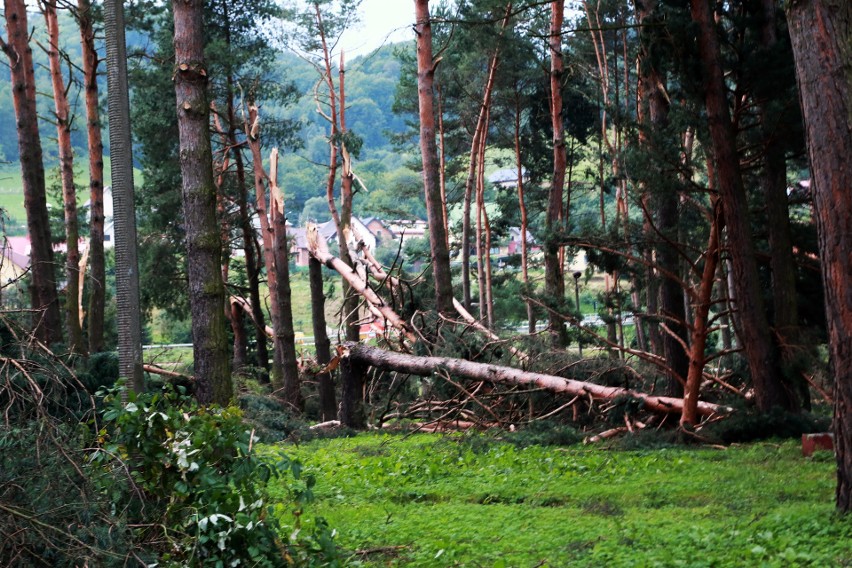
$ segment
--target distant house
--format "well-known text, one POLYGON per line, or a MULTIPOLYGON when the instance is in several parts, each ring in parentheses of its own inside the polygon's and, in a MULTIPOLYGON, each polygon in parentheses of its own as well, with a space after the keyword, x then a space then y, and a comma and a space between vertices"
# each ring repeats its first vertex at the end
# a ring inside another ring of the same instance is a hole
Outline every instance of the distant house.
POLYGON ((367 217, 361 220, 368 230, 374 235, 379 243, 393 240, 397 237, 392 230, 380 219, 376 217, 367 217))
POLYGON ((294 260, 296 266, 308 266, 310 258, 306 237, 306 229, 303 227, 293 227, 287 226, 288 239, 290 239, 290 253, 294 260))
MULTIPOLYGON (((518 183, 517 168, 507 168, 498 170, 488 176, 489 183, 504 188, 513 188, 517 187, 518 183)), ((522 167, 522 172, 523 180, 526 181, 527 177, 526 169, 522 167)))
MULTIPOLYGON (((513 255, 514 254, 520 254, 522 249, 521 229, 517 227, 511 227, 509 230, 509 239, 506 247, 505 254, 513 255)), ((527 229, 526 234, 526 240, 528 248, 528 252, 533 252, 533 248, 536 252, 539 248, 535 239, 527 229)))
POLYGON ((413 238, 421 238, 425 237, 428 226, 425 220, 394 220, 387 222, 387 227, 395 236, 394 238, 402 241, 403 243, 407 240, 413 238))

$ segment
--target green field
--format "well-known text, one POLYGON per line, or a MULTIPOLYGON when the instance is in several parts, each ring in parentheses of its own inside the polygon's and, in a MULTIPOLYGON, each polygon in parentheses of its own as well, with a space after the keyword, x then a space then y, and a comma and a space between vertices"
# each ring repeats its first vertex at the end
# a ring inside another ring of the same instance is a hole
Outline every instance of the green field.
MULTIPOLYGON (((840 519, 833 514, 834 462, 827 452, 803 459, 796 442, 766 443, 722 449, 668 449, 621 451, 584 447, 519 447, 478 438, 442 437, 438 435, 360 435, 354 438, 327 440, 281 449, 303 461, 305 472, 316 476, 316 500, 307 513, 324 516, 337 532, 337 543, 367 566, 574 567, 679 566, 700 567, 745 566, 852 566, 852 518, 840 519)), ((282 488, 273 488, 273 494, 283 502, 287 497, 282 488)))
MULTIPOLYGON (((15 163, 0 165, 0 207, 4 212, 5 222, 8 235, 21 235, 26 234, 26 218, 19 166, 15 163)), ((80 191, 77 196, 78 207, 88 200, 88 166, 82 162, 78 162, 75 168, 75 182, 80 191)), ((51 186, 59 186, 58 169, 47 167, 46 172, 46 182, 48 203, 55 207, 61 206, 61 195, 51 190, 51 186)), ((105 185, 110 185, 111 165, 109 158, 104 157, 104 167, 105 185)), ((134 180, 137 185, 141 183, 142 177, 140 170, 134 168, 134 180)))

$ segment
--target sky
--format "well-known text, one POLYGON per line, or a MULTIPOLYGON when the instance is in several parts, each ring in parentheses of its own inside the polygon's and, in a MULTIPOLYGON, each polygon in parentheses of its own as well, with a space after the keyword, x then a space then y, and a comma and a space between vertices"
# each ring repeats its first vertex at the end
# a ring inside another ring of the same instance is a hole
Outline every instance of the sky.
POLYGON ((394 43, 413 39, 414 5, 413 0, 363 0, 360 9, 362 21, 345 32, 338 47, 345 49, 347 59, 366 54, 386 43, 394 43))

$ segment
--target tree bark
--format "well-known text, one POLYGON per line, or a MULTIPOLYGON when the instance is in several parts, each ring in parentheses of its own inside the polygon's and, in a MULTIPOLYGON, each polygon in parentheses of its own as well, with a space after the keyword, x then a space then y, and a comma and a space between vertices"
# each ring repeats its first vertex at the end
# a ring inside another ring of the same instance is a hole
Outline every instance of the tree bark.
MULTIPOLYGON (((480 168, 480 158, 483 141, 488 122, 487 118, 491 103, 491 99, 498 61, 498 53, 496 48, 489 61, 487 79, 483 91, 483 97, 473 134, 469 159, 468 174, 465 185, 463 208, 462 229, 462 264, 463 302, 466 310, 471 311, 470 264, 470 255, 471 203, 474 189, 478 187, 478 175, 480 168)), ((481 266, 478 261, 479 278, 482 279, 481 266)), ((481 257, 481 248, 477 246, 478 256, 481 257)), ((481 231, 477 232, 477 242, 481 237, 481 231)), ((483 295, 482 286, 480 282, 480 295, 483 295)), ((477 204, 479 204, 479 192, 477 192, 477 204)), ((504 28, 508 19, 504 18, 504 28)))
POLYGON ((849 191, 852 181, 852 97, 849 79, 852 68, 852 4, 844 0, 794 0, 788 4, 787 15, 796 63, 797 75, 808 141, 808 150, 812 171, 812 189, 819 240, 829 336, 829 351, 834 380, 834 429, 838 479, 836 491, 837 510, 847 513, 852 512, 852 343, 852 300, 849 283, 852 278, 852 257, 849 252, 849 244, 852 240, 852 196, 849 191))
POLYGON ((71 142, 70 105, 66 93, 65 81, 62 73, 59 49, 59 29, 56 0, 47 0, 41 5, 48 34, 48 57, 54 102, 54 109, 56 122, 65 225, 65 237, 67 249, 65 271, 66 278, 65 299, 65 323, 68 335, 67 340, 69 349, 76 353, 85 353, 80 318, 79 296, 80 268, 79 233, 77 217, 76 190, 74 179, 73 152, 71 142))
MULTIPOLYGON (((764 158, 760 181, 766 206, 770 261, 775 333, 785 365, 791 365, 798 349, 799 335, 798 298, 796 291, 796 266, 794 261, 787 192, 785 152, 783 142, 783 113, 774 109, 771 101, 767 98, 759 101, 759 107, 764 158)), ((772 0, 761 0, 760 8, 761 28, 761 47, 767 52, 771 51, 777 43, 776 16, 776 2, 772 0)), ((810 400, 806 382, 798 381, 803 405, 810 408, 810 400)))
POLYGON ((719 254, 719 234, 722 225, 718 204, 714 200, 708 247, 704 256, 704 265, 695 304, 691 334, 692 338, 688 363, 688 370, 685 378, 683 410, 681 416, 680 423, 682 427, 693 427, 698 421, 698 404, 702 379, 706 362, 705 350, 709 331, 709 313, 712 303, 712 294, 719 254))
POLYGON ((273 149, 270 161, 270 207, 274 232, 274 253, 276 280, 273 301, 278 303, 279 320, 275 328, 275 357, 280 363, 282 375, 283 399, 298 411, 303 410, 304 404, 301 394, 292 312, 292 305, 289 268, 289 252, 286 234, 286 218, 284 214, 283 198, 277 186, 277 150, 273 149))
POLYGON ((733 264, 734 290, 736 294, 736 307, 742 326, 741 331, 745 353, 754 387, 758 409, 765 412, 774 407, 797 411, 799 405, 795 390, 782 384, 778 357, 771 338, 762 297, 749 221, 747 200, 739 165, 739 160, 725 88, 719 44, 711 0, 691 0, 692 17, 698 28, 698 44, 704 77, 705 101, 720 194, 722 202, 733 264))
MULTIPOLYGON (((275 289, 277 280, 274 262, 273 249, 273 228, 270 224, 269 210, 264 182, 266 174, 263 169, 260 142, 256 135, 252 135, 252 125, 259 125, 258 107, 252 103, 249 107, 248 120, 245 126, 248 144, 251 151, 256 203, 256 212, 259 219, 261 230, 262 252, 258 254, 262 257, 267 276, 267 285, 271 295, 275 289)), ((279 303, 272 301, 269 308, 274 330, 279 324, 279 303)), ((275 359, 271 371, 273 378, 276 382, 283 372, 275 359)), ((254 323, 260 327, 261 320, 256 319, 254 323)))
POLYGON ((89 297, 87 321, 88 341, 89 353, 95 353, 104 350, 105 284, 104 227, 104 173, 102 133, 99 109, 97 74, 99 60, 94 41, 94 33, 91 0, 78 0, 77 18, 80 28, 87 128, 90 200, 90 235, 88 252, 90 276, 89 281, 89 297))
MULTIPOLYGON (((545 289, 549 301, 559 303, 563 300, 565 292, 564 276, 560 253, 559 239, 556 234, 561 228, 563 220, 562 204, 567 157, 566 153, 562 115, 562 78, 564 70, 562 55, 562 28, 564 9, 564 0, 555 0, 551 4, 549 47, 551 61, 550 72, 550 89, 551 100, 550 109, 553 134, 553 173, 545 224, 547 234, 544 245, 545 289)), ((550 312, 549 321, 549 330, 555 346, 565 346, 566 334, 562 320, 554 312, 550 312)))
POLYGON ((435 66, 439 63, 433 60, 431 25, 428 0, 415 0, 417 47, 419 116, 420 120, 420 140, 426 205, 429 228, 432 268, 435 285, 435 298, 436 308, 439 313, 448 315, 453 312, 452 300, 453 296, 449 257, 446 220, 443 213, 439 180, 438 161, 435 133, 435 119, 433 105, 433 83, 435 66))
MULTIPOLYGON (((256 363, 258 367, 267 370, 269 369, 269 360, 264 310, 260 294, 260 268, 255 252, 257 237, 248 210, 248 190, 242 146, 237 142, 237 124, 234 101, 235 90, 233 73, 229 66, 226 79, 227 97, 228 142, 233 153, 236 168, 237 196, 239 219, 245 257, 246 274, 248 282, 252 318, 255 323, 256 363)), ((230 27, 226 29, 226 41, 231 44, 231 32, 230 27)), ((222 3, 224 14, 228 13, 228 1, 222 3)))
MULTIPOLYGON (((528 214, 526 206, 522 156, 520 138, 522 107, 521 106, 520 94, 516 86, 515 96, 514 131, 514 144, 515 162, 517 174, 517 188, 520 216, 521 250, 521 265, 523 282, 526 289, 525 294, 530 293, 528 244, 527 240, 528 226, 528 214)), ((533 334, 536 330, 536 321, 532 304, 528 299, 526 303, 528 326, 528 333, 533 334)))
MULTIPOLYGON (((326 330, 325 303, 322 270, 322 265, 316 258, 310 257, 309 262, 309 275, 311 298, 312 318, 317 364, 324 368, 331 362, 330 343, 326 330)), ((320 412, 322 421, 334 420, 337 416, 337 408, 334 384, 330 373, 326 372, 318 374, 317 378, 319 385, 320 412)))
POLYGON ((173 0, 176 73, 174 77, 177 103, 182 181, 183 212, 186 231, 189 291, 192 319, 194 374, 196 378, 196 396, 201 404, 218 404, 224 406, 232 402, 233 392, 228 358, 224 308, 224 288, 221 276, 221 242, 216 214, 216 193, 213 179, 212 156, 209 127, 209 107, 206 94, 208 75, 204 57, 203 4, 198 0, 173 0))
POLYGON ((31 306, 36 312, 33 318, 34 336, 48 345, 62 340, 60 311, 53 266, 53 255, 45 189, 45 178, 36 104, 36 89, 25 2, 21 0, 4 0, 7 41, 0 40, 0 46, 8 57, 11 71, 12 96, 17 124, 18 142, 28 232, 31 248, 30 259, 31 275, 30 292, 31 306))
POLYGON ((237 302, 229 302, 229 307, 230 313, 228 317, 230 321, 232 330, 234 336, 232 368, 234 372, 238 372, 246 365, 247 359, 247 343, 246 332, 244 324, 243 311, 241 304, 237 302))
MULTIPOLYGON (((659 292, 659 304, 654 300, 649 307, 654 309, 654 316, 658 305, 664 331, 651 333, 653 344, 661 336, 664 356, 671 369, 666 392, 671 396, 683 396, 684 383, 689 372, 689 358, 683 346, 687 342, 686 317, 683 296, 684 292, 678 280, 668 275, 678 275, 680 271, 680 257, 677 248, 679 194, 674 190, 676 179, 661 180, 664 190, 649 198, 657 213, 656 230, 660 233, 648 236, 659 243, 658 262, 663 272, 662 283, 651 285, 651 289, 659 292)), ((644 128, 640 133, 640 144, 646 147, 649 155, 663 154, 654 148, 654 140, 662 137, 669 122, 670 106, 665 92, 666 76, 658 67, 650 53, 655 31, 652 25, 656 18, 657 1, 648 0, 636 3, 640 25, 648 25, 643 34, 640 50, 639 79, 642 100, 640 104, 643 110, 644 128)), ((660 176, 671 175, 665 168, 657 172, 660 176)), ((650 184, 645 183, 646 191, 650 184)))
MULTIPOLYGON (((627 396, 641 400, 644 410, 662 413, 681 413, 683 406, 683 400, 675 398, 653 396, 620 387, 611 387, 568 379, 556 376, 519 370, 513 368, 444 357, 424 357, 388 351, 358 343, 347 343, 345 360, 375 367, 379 369, 425 376, 429 376, 441 369, 455 376, 473 380, 512 385, 523 385, 573 396, 590 397, 597 400, 610 400, 620 397, 627 396)), ((698 404, 698 413, 703 416, 729 412, 731 408, 703 402, 698 404)))

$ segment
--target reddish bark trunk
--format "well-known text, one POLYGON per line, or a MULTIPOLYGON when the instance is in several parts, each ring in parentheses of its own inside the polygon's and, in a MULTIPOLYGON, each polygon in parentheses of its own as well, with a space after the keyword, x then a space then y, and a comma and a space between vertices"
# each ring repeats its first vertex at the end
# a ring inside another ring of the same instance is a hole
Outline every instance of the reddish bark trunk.
POLYGON ((228 80, 228 93, 227 110, 229 127, 228 132, 228 142, 233 152, 236 170, 237 198, 239 213, 239 219, 245 256, 246 274, 248 282, 250 303, 252 319, 255 324, 256 356, 257 366, 263 369, 269 369, 269 361, 264 310, 260 294, 260 269, 255 251, 257 244, 257 237, 248 210, 248 192, 244 158, 241 147, 237 142, 236 131, 237 131, 233 97, 233 80, 229 75, 228 80))
MULTIPOLYGON (((462 225, 462 266, 463 298, 465 309, 471 312, 470 265, 470 220, 471 205, 474 189, 477 188, 478 174, 481 168, 480 157, 483 144, 482 140, 487 129, 487 117, 491 104, 491 99, 498 61, 498 54, 496 49, 489 61, 487 79, 483 91, 483 97, 473 134, 469 159, 468 175, 465 184, 462 225)), ((479 278, 481 279, 481 247, 477 244, 479 278)), ((478 215, 479 213, 479 193, 477 192, 478 215)), ((477 231, 477 242, 480 238, 481 230, 477 231)), ((504 17, 504 29, 507 21, 504 17)), ((482 287, 480 283, 480 294, 482 294, 482 287)), ((480 310, 482 304, 480 299, 480 310)))
POLYGON ((27 230, 31 246, 30 261, 31 271, 30 296, 32 308, 38 312, 32 318, 35 337, 49 345, 62 339, 60 312, 53 266, 53 254, 47 208, 43 159, 39 132, 32 53, 29 42, 26 6, 24 0, 3 0, 8 40, 0 45, 8 57, 11 72, 12 96, 17 124, 18 144, 24 194, 24 203, 27 216, 27 230))
POLYGON ((87 318, 88 346, 90 353, 101 352, 104 348, 105 284, 104 229, 104 216, 103 189, 104 173, 102 132, 99 110, 97 71, 99 60, 94 41, 94 31, 90 0, 78 0, 77 16, 80 28, 87 128, 90 200, 90 235, 88 251, 90 272, 88 313, 87 318))
MULTIPOLYGON (((529 291, 529 267, 527 233, 528 227, 528 215, 525 198, 521 147, 520 146, 521 108, 520 97, 516 90, 514 130, 514 146, 517 177, 517 187, 520 215, 521 251, 521 260, 522 278, 525 286, 529 291)), ((528 325, 528 334, 535 333, 536 320, 531 302, 526 302, 528 325)))
POLYGON ((771 338, 759 281, 749 220, 747 200, 739 166, 739 161, 727 98, 715 20, 710 0, 691 0, 692 17, 698 28, 698 46, 704 74, 705 101, 716 167, 718 187, 722 202, 733 264, 734 291, 736 295, 736 307, 741 325, 741 335, 759 410, 766 412, 775 406, 794 411, 799 407, 795 390, 782 385, 778 357, 771 338))
POLYGON ((435 64, 432 55, 432 36, 428 0, 415 0, 417 47, 419 116, 420 120, 420 140, 427 216, 429 227, 432 268, 435 285, 435 296, 436 308, 439 313, 450 315, 453 311, 452 301, 453 297, 447 238, 447 229, 442 206, 439 179, 437 150, 435 136, 435 119, 433 105, 433 87, 435 64))
POLYGON ((800 95, 806 127, 812 174, 812 188, 819 239, 829 338, 829 350, 834 379, 834 427, 838 479, 836 491, 836 505, 841 512, 852 513, 852 342, 852 298, 849 283, 852 278, 852 259, 848 246, 852 238, 852 196, 849 191, 852 181, 852 136, 852 94, 849 81, 850 47, 852 43, 852 4, 844 0, 796 0, 788 4, 788 22, 795 56, 800 95))
POLYGON ((712 304, 712 294, 719 254, 719 233, 721 229, 721 222, 719 218, 718 205, 714 203, 714 212, 711 220, 710 235, 707 250, 704 256, 704 266, 695 304, 691 334, 692 338, 690 349, 687 374, 685 383, 683 409, 680 421, 681 426, 692 427, 697 423, 699 416, 697 409, 706 358, 705 353, 709 323, 708 318, 710 308, 712 304))
POLYGON ((196 379, 196 396, 201 404, 215 403, 224 406, 231 402, 233 394, 229 362, 224 310, 224 288, 221 276, 221 245, 216 212, 216 194, 213 177, 209 122, 209 107, 206 94, 208 76, 204 56, 203 4, 198 0, 176 0, 172 3, 174 18, 174 37, 176 72, 174 76, 177 104, 182 182, 183 211, 186 233, 189 291, 192 320, 194 375, 196 379))
MULTIPOLYGON (((249 105, 249 119, 245 127, 247 135, 247 140, 252 156, 252 165, 254 177, 257 214, 260 221, 262 242, 262 255, 267 277, 267 283, 270 294, 276 289, 277 279, 274 262, 273 245, 273 231, 268 213, 267 200, 265 184, 266 173, 263 169, 260 142, 256 135, 252 135, 252 125, 259 124, 258 108, 254 105, 249 105)), ((270 314, 274 329, 279 326, 279 304, 272 300, 269 307, 270 314)), ((282 370, 273 360, 272 376, 276 379, 281 376, 282 370)), ((261 320, 255 320, 257 324, 261 320)))
POLYGON ((48 36, 48 57, 54 102, 54 110, 56 122, 65 225, 65 237, 67 249, 65 271, 66 280, 65 295, 65 322, 68 334, 67 341, 69 349, 77 353, 85 353, 80 320, 79 290, 80 270, 79 234, 77 216, 76 191, 74 182, 73 155, 71 140, 70 107, 66 94, 65 80, 62 74, 59 46, 59 26, 55 0, 46 0, 42 5, 48 36))

